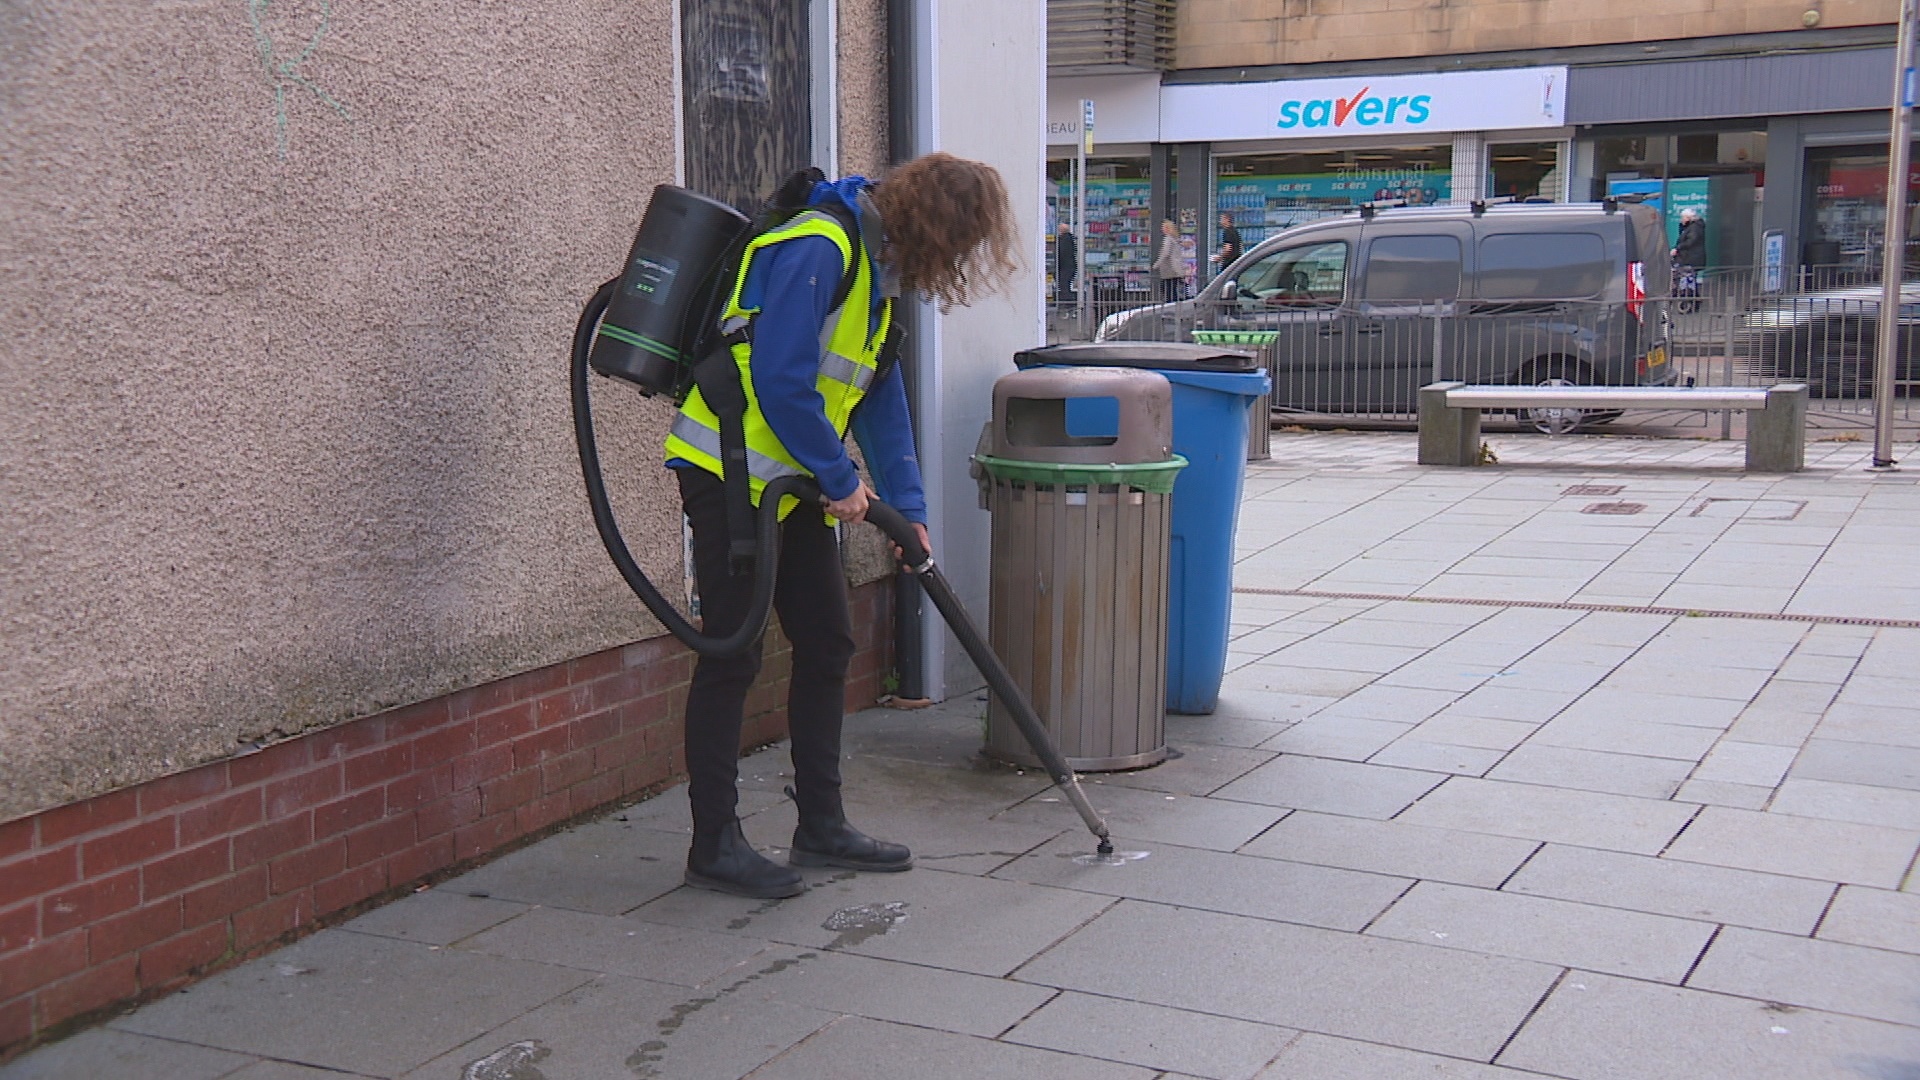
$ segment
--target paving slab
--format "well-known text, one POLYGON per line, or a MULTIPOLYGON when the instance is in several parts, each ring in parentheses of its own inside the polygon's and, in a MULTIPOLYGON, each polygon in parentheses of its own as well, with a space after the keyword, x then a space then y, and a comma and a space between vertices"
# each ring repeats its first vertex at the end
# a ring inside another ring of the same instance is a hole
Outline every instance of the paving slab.
POLYGON ((404 1080, 535 1080, 600 1077, 645 1080, 713 1080, 743 1076, 836 1019, 836 1014, 786 1001, 760 990, 753 977, 792 960, 779 959, 717 985, 698 991, 606 975, 550 1003, 480 1035, 404 1076, 404 1080))
POLYGON ((1807 779, 1790 778, 1781 785, 1769 808, 1773 813, 1900 828, 1920 827, 1920 792, 1906 789, 1807 779))
POLYGON ((1692 779, 1738 784, 1767 788, 1775 787, 1784 779, 1798 750, 1793 747, 1741 741, 1729 738, 1718 743, 1691 775, 1692 779))
POLYGON ((691 987, 702 984, 765 951, 767 943, 738 935, 649 923, 635 919, 555 909, 535 909, 462 942, 458 947, 465 951, 691 987))
MULTIPOLYGON (((1216 713, 1202 716, 1168 715, 1166 733, 1171 745, 1214 745, 1235 748, 1253 748, 1286 730, 1288 726, 1309 714, 1296 699, 1289 706, 1290 720, 1274 720, 1248 715, 1259 708, 1246 692, 1232 692, 1224 690, 1216 713)), ((1328 701, 1316 699, 1319 707, 1324 707, 1328 701)))
MULTIPOLYGON (((611 915, 632 909, 681 885, 688 841, 682 836, 608 818, 566 831, 436 886, 441 892, 611 915)), ((668 795, 667 801, 685 802, 668 795)))
POLYGON ((1066 837, 995 872, 997 877, 1092 893, 1345 930, 1360 930, 1389 906, 1411 883, 1408 879, 1332 867, 1144 842, 1118 834, 1114 840, 1118 851, 1148 851, 1147 857, 1112 865, 1089 865, 1075 859, 1086 851, 1084 843, 1066 837))
POLYGON ((1673 802, 1456 776, 1420 800, 1397 819, 1406 823, 1647 854, 1659 853, 1694 815, 1696 808, 1673 802))
MULTIPOLYGON (((630 914, 640 920, 738 934, 816 949, 831 949, 985 975, 1005 975, 1112 904, 1110 899, 1085 892, 921 868, 904 873, 870 874, 806 872, 809 892, 788 900, 757 901, 688 888, 677 889, 630 914)), ((1082 836, 1080 850, 1091 851, 1091 841, 1082 836)))
POLYGON ((1775 793, 1773 787, 1763 787, 1710 780, 1688 779, 1676 790, 1674 798, 1681 802, 1728 806, 1742 809, 1759 810, 1765 809, 1775 793))
POLYGON ((1366 930, 1369 935, 1679 984, 1705 947, 1715 928, 1711 923, 1435 882, 1420 882, 1366 930))
POLYGON ((1498 887, 1540 846, 1534 841, 1414 825, 1399 821, 1382 821, 1297 811, 1240 850, 1243 854, 1352 869, 1411 879, 1426 879, 1487 887, 1498 887))
POLYGON ((432 889, 422 891, 364 914, 342 925, 340 930, 436 945, 448 945, 529 911, 529 904, 473 896, 453 890, 432 889))
MULTIPOLYGON (((1081 786, 1114 833, 1148 845, 1169 844, 1231 852, 1268 829, 1287 812, 1278 808, 1102 784, 1097 786, 1084 782, 1081 786)), ((1070 819, 1078 822, 1065 798, 1050 791, 999 813, 995 820, 1053 826, 1056 831, 1070 819)), ((1073 837, 1067 841, 1070 846, 1085 847, 1084 839, 1073 837)))
POLYGON ((170 1080, 215 1080, 226 1077, 253 1059, 247 1055, 109 1028, 95 1028, 0 1065, 0 1080, 108 1080, 112 1078, 152 1077, 170 1080))
POLYGON ((1914 724, 1912 707, 1862 705, 1842 700, 1835 702, 1820 719, 1817 730, 1822 739, 1907 747, 1920 747, 1920 724, 1914 724))
POLYGON ((1841 887, 1816 935, 1821 939, 1908 953, 1920 954, 1920 895, 1848 885, 1841 887))
POLYGON ((1572 972, 1553 992, 1498 1059, 1499 1064, 1574 1080, 1702 1080, 1709 1077, 1748 1080, 1809 1080, 1815 1078, 1890 1080, 1910 1075, 1913 1059, 1920 1054, 1920 1032, 1904 1026, 1600 974, 1572 972))
POLYGON ((1036 1076, 1057 1080, 1154 1080, 1157 1070, 999 1041, 989 1040, 860 1018, 841 1019, 750 1075, 752 1080, 896 1080, 903 1075, 934 1075, 977 1080, 1033 1080, 1036 1076))
POLYGON ((284 1062, 263 1060, 243 1068, 237 1072, 224 1076, 221 1080, 340 1080, 344 1077, 350 1079, 356 1075, 329 1069, 321 1069, 284 1062))
POLYGON ((1747 701, 1628 689, 1609 681, 1602 681, 1561 714, 1560 719, 1568 721, 1607 720, 1626 718, 1685 727, 1707 728, 1723 732, 1748 705, 1747 701))
POLYGON ((785 953, 793 957, 791 965, 762 964, 758 973, 759 990, 773 999, 831 1012, 991 1038, 1007 1031, 1054 996, 1053 990, 1013 981, 835 951, 788 949, 785 953))
POLYGON ((1460 746, 1441 742, 1431 742, 1404 736, 1366 760, 1372 764, 1459 775, 1482 776, 1495 767, 1505 755, 1502 751, 1460 746))
POLYGON ((1560 974, 1551 966, 1243 917, 1126 900, 1019 971, 1017 978, 1047 985, 1311 1031, 1341 1035, 1457 1057, 1490 1059, 1560 974))
POLYGON ((1156 1070, 1178 1070, 1181 1075, 1216 1080, 1250 1080, 1300 1033, 1284 1028, 1147 1004, 1068 992, 1059 995, 1004 1036, 1006 1041, 1090 1057, 1121 1061, 1156 1070))
POLYGON ((1488 778, 1665 800, 1674 794, 1693 767, 1691 763, 1678 760, 1566 747, 1528 742, 1507 754, 1486 774, 1488 778))
MULTIPOLYGON (((1910 791, 1920 791, 1920 748, 1823 739, 1817 737, 1807 741, 1793 765, 1791 774, 1794 778, 1895 788, 1910 791)), ((1917 692, 1909 703, 1920 703, 1920 683, 1912 683, 1917 692)))
POLYGON ((1105 785, 1138 788, 1144 790, 1194 796, 1206 795, 1276 757, 1273 751, 1177 740, 1171 737, 1171 722, 1168 746, 1178 755, 1151 768, 1122 772, 1091 774, 1105 785))
POLYGON ((1920 844, 1920 830, 1907 830, 1713 806, 1707 806, 1665 853, 1667 858, 1749 869, 1838 883, 1858 884, 1893 889, 1899 887, 1920 844))
MULTIPOLYGON (((1238 670, 1230 675, 1225 682, 1241 689, 1316 697, 1338 698, 1364 687, 1379 677, 1380 672, 1299 666, 1262 660, 1238 670)), ((1284 658, 1289 654, 1281 653, 1278 658, 1284 658)))
POLYGON ((592 979, 590 974, 547 965, 499 958, 333 930, 321 932, 277 952, 214 977, 111 1023, 115 1029, 310 1065, 384 1077, 397 1076, 592 979))
POLYGON ((1590 713, 1578 714, 1570 712, 1547 723, 1528 741, 1533 744, 1648 757, 1663 757, 1687 763, 1689 769, 1709 752, 1722 733, 1719 729, 1636 719, 1620 714, 1597 716, 1590 713))
POLYGON ((1365 817, 1391 818, 1445 780, 1440 774, 1293 755, 1284 755, 1216 791, 1216 798, 1365 817))
POLYGON ((1517 746, 1539 728, 1537 723, 1505 719, 1489 718, 1457 713, 1450 708, 1422 722, 1410 733, 1411 737, 1421 741, 1507 752, 1517 746))
POLYGON ((1539 851, 1501 889, 1508 892, 1556 898, 1590 904, 1805 935, 1813 932, 1834 893, 1827 883, 1744 870, 1549 843, 1539 851))
POLYGON ((1412 727, 1411 723, 1331 714, 1324 712, 1300 722, 1261 744, 1261 749, 1292 754, 1352 761, 1363 761, 1407 733, 1412 727))
POLYGON ((1920 956, 1868 947, 1728 926, 1716 938, 1686 984, 1694 988, 1910 1025, 1920 1025, 1920 956))
POLYGON ((1527 1080, 1543 1074, 1502 1068, 1477 1062, 1422 1053, 1348 1039, 1310 1033, 1304 1035, 1279 1056, 1257 1080, 1527 1080))

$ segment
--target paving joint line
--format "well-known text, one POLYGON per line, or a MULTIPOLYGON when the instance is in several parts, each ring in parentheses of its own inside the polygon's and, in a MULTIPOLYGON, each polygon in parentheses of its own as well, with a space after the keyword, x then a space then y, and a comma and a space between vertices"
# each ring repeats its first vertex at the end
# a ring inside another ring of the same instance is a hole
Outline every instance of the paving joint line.
POLYGON ((1287 596, 1336 600, 1367 600, 1381 602, 1403 602, 1655 615, 1674 617, 1719 618, 1799 622, 1821 625, 1853 625, 1886 628, 1920 629, 1920 620, 1861 616, 1821 615, 1580 602, 1403 595, 1240 586, 1233 589, 1236 594, 1287 596))

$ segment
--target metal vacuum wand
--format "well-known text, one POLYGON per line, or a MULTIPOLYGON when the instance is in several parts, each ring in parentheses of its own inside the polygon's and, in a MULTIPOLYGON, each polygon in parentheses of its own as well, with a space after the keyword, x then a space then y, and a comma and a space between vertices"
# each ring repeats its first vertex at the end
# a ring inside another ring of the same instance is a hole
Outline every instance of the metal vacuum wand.
POLYGON ((895 509, 876 500, 869 503, 866 517, 902 549, 905 567, 914 574, 933 603, 997 695, 1056 784, 1099 842, 1097 851, 1100 856, 1111 856, 1114 850, 1107 825, 1088 800, 1075 775, 1048 736, 1032 706, 989 645, 919 539, 912 525, 895 509))

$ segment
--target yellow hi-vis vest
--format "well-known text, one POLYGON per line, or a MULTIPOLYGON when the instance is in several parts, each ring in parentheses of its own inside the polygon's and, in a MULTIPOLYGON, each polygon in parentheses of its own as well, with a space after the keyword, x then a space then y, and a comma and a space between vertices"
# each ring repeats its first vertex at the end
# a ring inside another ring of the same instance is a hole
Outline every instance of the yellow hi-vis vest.
MULTIPOLYGON (((823 400, 826 415, 839 436, 845 438, 853 412, 877 377, 879 356, 891 324, 891 300, 884 301, 878 326, 869 334, 869 316, 875 277, 863 245, 854 244, 842 224, 828 212, 810 209, 748 242, 735 284, 722 318, 722 328, 730 332, 744 325, 760 310, 742 307, 742 294, 753 260, 760 251, 775 244, 810 236, 828 237, 839 249, 844 263, 855 261, 853 284, 843 303, 828 315, 819 340, 821 358, 815 385, 823 400)), ((751 342, 738 342, 731 347, 747 402, 744 423, 752 502, 757 506, 767 483, 782 476, 810 475, 780 443, 759 407, 750 373, 751 342)), ((671 428, 664 447, 666 459, 680 458, 719 476, 723 475, 719 419, 696 388, 687 398, 671 428)), ((779 510, 783 519, 798 501, 790 499, 779 510)))

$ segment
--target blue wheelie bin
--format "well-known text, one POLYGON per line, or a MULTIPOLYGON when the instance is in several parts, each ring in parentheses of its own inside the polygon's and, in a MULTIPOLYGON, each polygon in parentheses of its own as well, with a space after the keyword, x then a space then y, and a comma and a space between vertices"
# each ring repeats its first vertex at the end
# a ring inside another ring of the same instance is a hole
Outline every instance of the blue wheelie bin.
MULTIPOLYGON (((1254 353, 1216 346, 1180 343, 1119 341, 1057 345, 1021 352, 1015 358, 1019 368, 1047 365, 1150 368, 1168 378, 1173 390, 1173 451, 1189 461, 1174 485, 1171 504, 1167 668, 1167 709, 1173 713, 1202 714, 1214 711, 1225 669, 1230 626, 1234 537, 1248 451, 1250 406, 1272 386, 1254 353)), ((1096 400, 1072 403, 1067 419, 1071 434, 1106 435, 1117 420, 1117 405, 1109 418, 1096 400)))

